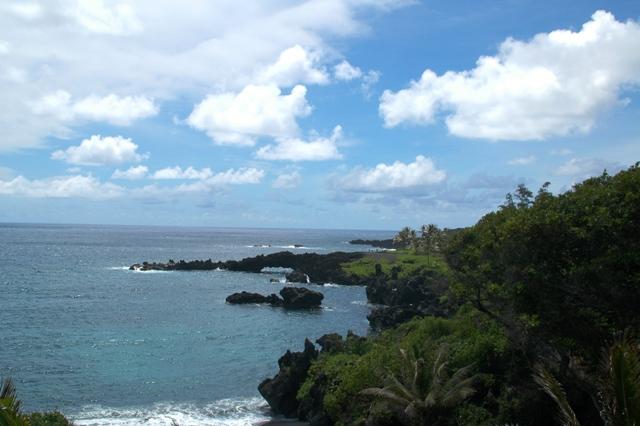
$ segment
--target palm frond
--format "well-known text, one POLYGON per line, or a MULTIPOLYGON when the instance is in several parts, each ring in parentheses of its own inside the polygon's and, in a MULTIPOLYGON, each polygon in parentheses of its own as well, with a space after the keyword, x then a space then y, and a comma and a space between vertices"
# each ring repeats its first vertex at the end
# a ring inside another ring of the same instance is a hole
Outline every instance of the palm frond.
POLYGON ((20 410, 21 402, 17 397, 15 387, 11 378, 3 379, 0 388, 0 424, 10 426, 25 426, 28 424, 21 415, 20 410))
POLYGON ((11 412, 16 415, 20 413, 21 401, 17 398, 16 393, 15 387, 11 378, 7 378, 2 381, 2 385, 0 389, 0 403, 3 408, 11 412))
POLYGON ((408 406, 411 402, 405 398, 399 396, 395 393, 388 389, 384 388, 368 388, 359 392, 360 394, 365 395, 372 396, 384 399, 389 402, 394 403, 402 407, 408 406))
POLYGON ((554 376, 541 366, 537 366, 535 369, 534 380, 556 403, 559 409, 559 422, 565 426, 581 426, 572 408, 569 403, 564 389, 554 376))

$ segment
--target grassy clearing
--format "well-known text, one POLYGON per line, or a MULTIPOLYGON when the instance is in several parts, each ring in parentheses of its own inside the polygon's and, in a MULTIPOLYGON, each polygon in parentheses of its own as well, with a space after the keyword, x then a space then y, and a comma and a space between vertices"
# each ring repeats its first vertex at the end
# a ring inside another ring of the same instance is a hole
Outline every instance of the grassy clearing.
POLYGON ((375 274, 375 265, 380 264, 384 273, 389 274, 394 266, 400 267, 399 277, 405 278, 420 270, 430 269, 439 271, 445 273, 448 268, 443 258, 439 255, 432 255, 428 257, 424 254, 418 254, 411 250, 400 250, 396 252, 384 252, 368 253, 362 258, 355 261, 342 264, 343 270, 347 273, 359 276, 367 276, 375 274))

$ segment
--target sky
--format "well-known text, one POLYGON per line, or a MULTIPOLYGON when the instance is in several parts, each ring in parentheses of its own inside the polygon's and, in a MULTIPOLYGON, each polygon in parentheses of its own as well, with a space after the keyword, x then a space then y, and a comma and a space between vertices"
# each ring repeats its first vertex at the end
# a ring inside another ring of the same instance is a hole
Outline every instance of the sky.
POLYGON ((202 0, 177 1, 127 0, 0 0, 0 222, 19 222, 291 228, 388 229, 434 223, 444 227, 468 226, 499 206, 520 182, 535 190, 548 180, 554 193, 566 191, 579 181, 607 170, 611 174, 640 161, 640 5, 637 0, 595 1, 549 0, 276 0, 272 1, 202 0))

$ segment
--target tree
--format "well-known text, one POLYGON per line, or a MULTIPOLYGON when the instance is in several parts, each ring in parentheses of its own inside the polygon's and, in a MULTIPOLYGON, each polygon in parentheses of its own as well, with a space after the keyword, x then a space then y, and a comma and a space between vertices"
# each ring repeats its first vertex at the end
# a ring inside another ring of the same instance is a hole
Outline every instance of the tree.
POLYGON ((415 248, 417 240, 416 231, 409 227, 405 227, 393 238, 394 245, 398 246, 402 248, 415 248))
POLYGON ((445 344, 438 348, 431 370, 425 369, 425 362, 423 358, 412 359, 405 350, 400 350, 402 365, 402 371, 400 375, 390 373, 385 377, 387 384, 384 388, 368 388, 359 393, 379 398, 401 410, 408 425, 422 425, 426 424, 441 411, 455 407, 474 393, 473 383, 476 377, 470 375, 473 365, 465 366, 449 376, 448 367, 448 348, 445 344))
POLYGON ((443 232, 434 224, 427 225, 423 225, 421 229, 421 236, 418 244, 420 248, 424 251, 427 256, 427 262, 430 263, 430 259, 432 254, 440 250, 443 243, 443 232))
POLYGON ((529 190, 520 185, 516 194, 517 204, 486 215, 475 225, 457 234, 448 245, 446 258, 453 271, 455 294, 462 302, 469 302, 513 330, 515 335, 534 343, 534 339, 580 352, 591 363, 596 362, 600 355, 598 348, 601 342, 611 336, 611 332, 631 326, 640 329, 640 316, 636 314, 640 301, 640 207, 640 168, 636 165, 613 176, 606 174, 586 180, 565 193, 557 195, 549 193, 545 184, 533 200, 529 190))

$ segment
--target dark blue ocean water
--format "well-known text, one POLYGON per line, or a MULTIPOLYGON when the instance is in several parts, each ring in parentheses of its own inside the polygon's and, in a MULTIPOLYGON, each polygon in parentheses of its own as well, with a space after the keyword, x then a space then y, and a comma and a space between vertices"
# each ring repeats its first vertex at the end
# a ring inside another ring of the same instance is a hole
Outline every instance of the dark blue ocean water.
POLYGON ((278 292, 283 285, 268 282, 272 274, 252 274, 221 271, 195 272, 131 272, 125 267, 144 260, 199 259, 227 260, 279 251, 295 244, 303 244, 307 249, 288 249, 296 252, 313 251, 317 252, 367 250, 345 242, 354 238, 388 238, 391 232, 353 231, 238 229, 52 225, 22 225, 0 224, 0 377, 13 376, 26 410, 60 409, 81 424, 172 424, 249 424, 269 417, 256 388, 259 382, 277 371, 277 360, 287 348, 301 350, 305 336, 315 339, 327 332, 368 332, 366 296, 362 287, 309 285, 325 294, 322 311, 290 311, 264 306, 232 306, 224 303, 227 295, 243 290, 265 293, 278 292), (271 244, 272 248, 255 248, 255 244, 271 244))

